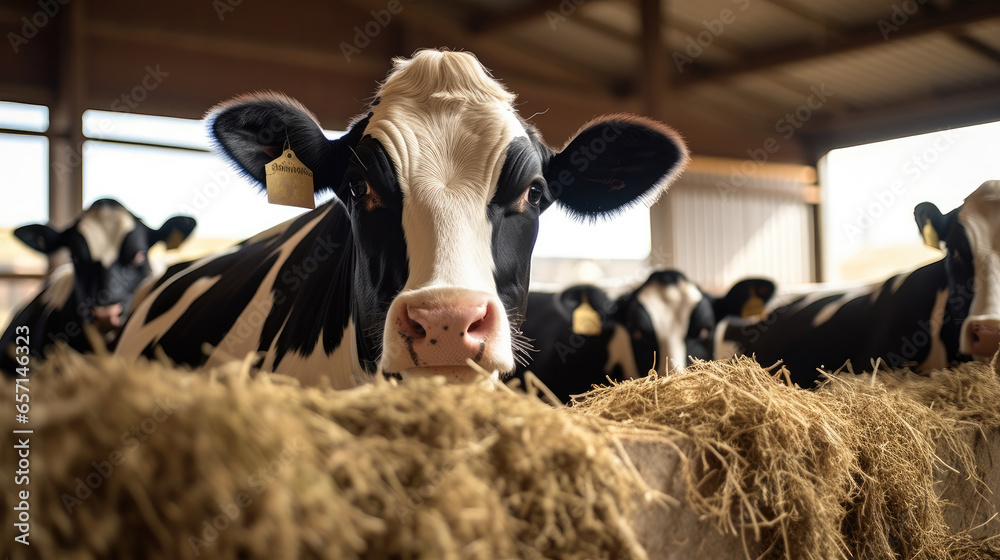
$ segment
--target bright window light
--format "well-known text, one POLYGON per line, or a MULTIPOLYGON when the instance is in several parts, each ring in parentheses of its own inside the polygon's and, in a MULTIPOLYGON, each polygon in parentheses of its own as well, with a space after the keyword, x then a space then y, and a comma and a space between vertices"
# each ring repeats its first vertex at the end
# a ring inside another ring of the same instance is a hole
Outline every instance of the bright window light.
POLYGON ((249 237, 271 226, 303 213, 305 209, 267 204, 266 195, 252 185, 217 155, 206 152, 92 141, 86 141, 84 148, 84 207, 100 198, 109 197, 117 199, 152 227, 157 227, 172 215, 183 214, 194 216, 199 221, 195 234, 200 237, 239 240, 249 237))
POLYGON ((45 132, 49 125, 49 112, 47 107, 35 105, 0 101, 0 128, 37 132, 45 132))
POLYGON ((599 220, 595 223, 583 222, 570 216, 556 203, 544 212, 540 218, 539 232, 533 256, 543 258, 610 259, 645 259, 650 253, 651 242, 649 210, 641 205, 632 208, 610 219, 599 220))
POLYGON ((10 228, 31 223, 46 223, 48 219, 48 139, 40 136, 0 134, 0 167, 3 171, 3 178, 0 182, 0 200, 7 201, 0 205, 0 228, 10 228))
POLYGON ((913 217, 914 206, 923 201, 934 202, 944 213, 954 209, 985 180, 1000 179, 1000 159, 995 154, 1000 136, 1000 122, 920 135, 831 151, 821 162, 823 178, 822 223, 823 255, 826 280, 851 280, 884 276, 894 271, 910 268, 930 259, 939 258, 940 254, 922 247, 920 234, 913 217))
POLYGON ((86 110, 83 115, 83 132, 86 137, 96 139, 146 143, 209 150, 210 145, 203 121, 199 120, 92 110, 86 110))

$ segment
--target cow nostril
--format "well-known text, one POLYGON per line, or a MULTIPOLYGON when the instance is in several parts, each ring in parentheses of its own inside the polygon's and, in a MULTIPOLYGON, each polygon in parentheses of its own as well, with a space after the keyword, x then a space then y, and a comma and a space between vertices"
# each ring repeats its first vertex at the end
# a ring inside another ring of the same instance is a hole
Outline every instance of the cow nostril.
POLYGON ((426 333, 425 329, 417 322, 411 319, 410 318, 409 324, 419 336, 424 336, 426 333))

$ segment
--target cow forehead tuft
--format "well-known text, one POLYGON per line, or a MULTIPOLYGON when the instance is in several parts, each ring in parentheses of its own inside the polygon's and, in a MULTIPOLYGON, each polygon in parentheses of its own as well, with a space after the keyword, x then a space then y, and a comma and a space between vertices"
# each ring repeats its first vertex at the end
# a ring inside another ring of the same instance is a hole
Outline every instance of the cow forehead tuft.
MULTIPOLYGON (((405 199, 413 185, 464 185, 490 189, 495 188, 510 142, 517 136, 529 136, 526 127, 513 108, 514 95, 490 75, 473 55, 458 52, 420 51, 410 60, 397 60, 395 68, 379 91, 379 104, 373 107, 371 118, 365 132, 380 142, 394 166, 405 199)), ((484 191, 474 198, 488 201, 494 193, 484 191)))
POLYGON ((410 59, 394 59, 394 68, 380 89, 378 96, 381 100, 380 104, 401 97, 407 97, 422 102, 432 97, 461 99, 470 103, 481 104, 501 103, 512 105, 516 96, 491 76, 473 54, 461 52, 423 50, 417 53, 410 59))
POLYGON ((136 228, 136 218, 123 207, 106 205, 94 205, 84 213, 76 224, 76 228, 87 244, 93 261, 102 263, 106 268, 118 260, 120 248, 125 237, 136 228))

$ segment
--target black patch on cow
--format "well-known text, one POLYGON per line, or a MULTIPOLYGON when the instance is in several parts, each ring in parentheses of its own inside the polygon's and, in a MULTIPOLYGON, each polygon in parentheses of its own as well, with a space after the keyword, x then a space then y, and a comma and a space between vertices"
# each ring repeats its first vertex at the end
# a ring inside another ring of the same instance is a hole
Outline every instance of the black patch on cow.
POLYGON ((216 347, 231 330, 278 259, 278 250, 321 212, 327 213, 304 238, 310 241, 293 249, 288 263, 278 273, 271 310, 261 310, 264 327, 258 346, 263 349, 269 348, 279 328, 286 327, 278 344, 280 355, 290 350, 311 352, 318 339, 320 331, 324 331, 324 347, 332 349, 339 345, 349 314, 349 303, 342 302, 349 297, 349 286, 334 273, 345 256, 338 251, 329 258, 316 261, 317 269, 304 277, 291 268, 306 263, 318 246, 313 241, 323 239, 341 247, 350 240, 345 209, 335 200, 297 218, 280 234, 248 244, 177 276, 174 281, 166 285, 151 304, 146 319, 147 323, 169 310, 198 279, 219 276, 218 281, 194 301, 157 342, 174 361, 196 366, 204 363, 203 343, 216 347), (331 294, 343 294, 340 299, 331 294))
POLYGON ((696 305, 689 317, 688 330, 685 336, 685 341, 687 361, 687 365, 691 364, 693 359, 711 360, 714 356, 714 334, 716 323, 715 314, 710 299, 703 293, 702 298, 696 305))
MULTIPOLYGON (((813 325, 814 318, 829 304, 840 300, 842 294, 833 294, 804 305, 802 298, 774 310, 761 321, 731 320, 723 338, 737 343, 743 353, 756 355, 757 361, 767 367, 781 360, 788 369, 793 382, 804 388, 811 388, 820 377, 815 368, 838 369, 847 361, 858 371, 871 369, 871 360, 881 357, 890 368, 920 362, 928 357, 932 342, 930 321, 937 291, 948 288, 944 262, 938 261, 911 272, 894 293, 890 291, 898 276, 891 278, 884 283, 873 302, 871 293, 860 294, 842 305, 828 320, 817 326, 813 325)), ((955 320, 946 309, 945 326, 955 320)), ((948 348, 949 361, 955 358, 952 348, 948 348)))
POLYGON ((294 351, 302 355, 311 355, 321 334, 323 338, 323 349, 328 356, 340 345, 350 318, 351 302, 351 278, 354 266, 352 255, 350 225, 345 208, 338 203, 330 203, 330 211, 291 252, 279 271, 272 289, 274 304, 263 326, 259 350, 265 352, 269 350, 276 335, 274 369, 278 366, 287 352, 294 351))
POLYGON ((530 271, 530 255, 537 237, 540 208, 523 202, 524 193, 535 183, 545 186, 542 174, 543 156, 548 151, 537 140, 518 137, 511 142, 499 177, 495 196, 487 208, 487 216, 492 228, 491 248, 494 265, 494 279, 499 299, 507 312, 510 325, 515 329, 519 328, 525 312, 530 271))
POLYGON ((527 314, 522 326, 525 333, 533 339, 538 352, 531 355, 531 361, 525 366, 517 365, 514 376, 524 384, 524 373, 530 369, 562 402, 569 402, 571 395, 580 394, 590 390, 594 384, 608 384, 607 376, 616 381, 622 381, 624 373, 620 367, 616 367, 609 373, 605 373, 604 368, 610 358, 608 348, 618 323, 610 316, 617 307, 602 290, 593 286, 576 286, 557 294, 543 293, 529 293, 527 299, 527 314), (600 316, 602 329, 600 335, 590 336, 572 333, 572 313, 585 298, 600 316))
POLYGON ((388 307, 404 287, 408 274, 407 246, 402 225, 402 195, 393 165, 381 143, 367 135, 357 146, 344 178, 345 187, 340 192, 350 192, 346 185, 357 180, 365 180, 381 202, 377 207, 367 208, 363 200, 350 200, 351 221, 354 257, 353 283, 348 291, 354 291, 354 316, 359 361, 362 368, 369 373, 375 373, 381 356, 382 339, 388 307))
MULTIPOLYGON (((247 258, 249 254, 229 254, 214 260, 183 278, 166 288, 171 289, 203 277, 221 276, 211 288, 194 300, 187 309, 156 342, 174 362, 195 366, 203 365, 207 357, 203 351, 203 345, 217 346, 229 332, 254 295, 267 274, 277 259, 277 255, 268 255, 263 251, 254 258, 247 258), (238 266, 239 274, 231 273, 238 266)), ((155 303, 162 302, 162 294, 155 303)))

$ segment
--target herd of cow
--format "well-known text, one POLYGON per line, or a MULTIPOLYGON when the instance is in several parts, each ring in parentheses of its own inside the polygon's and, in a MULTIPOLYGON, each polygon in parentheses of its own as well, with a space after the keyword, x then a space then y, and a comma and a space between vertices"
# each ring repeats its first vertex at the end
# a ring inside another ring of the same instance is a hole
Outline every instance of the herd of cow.
POLYGON ((725 358, 737 353, 755 355, 766 366, 782 359, 797 384, 810 388, 819 377, 818 368, 837 369, 847 362, 866 369, 879 357, 889 366, 944 367, 959 360, 990 360, 1000 346, 1000 181, 985 182, 947 215, 925 202, 915 209, 918 234, 946 252, 944 259, 861 290, 809 294, 781 302, 772 281, 745 279, 720 298, 708 295, 678 271, 656 271, 635 290, 615 299, 594 286, 578 286, 556 294, 528 293, 530 260, 540 214, 554 203, 585 220, 611 215, 627 206, 654 201, 682 171, 689 155, 679 135, 659 122, 619 113, 588 122, 561 151, 552 151, 514 108, 514 97, 468 53, 425 50, 397 62, 368 109, 340 139, 328 140, 314 116, 298 102, 276 93, 245 95, 212 109, 207 120, 218 150, 251 180, 264 185, 266 165, 283 153, 286 142, 313 174, 315 191, 333 190, 336 197, 316 209, 237 244, 227 251, 170 267, 154 278, 145 255, 157 241, 175 247, 194 230, 194 219, 176 216, 154 231, 114 200, 98 200, 63 232, 39 224, 20 228, 14 234, 29 247, 47 254, 66 248, 73 261, 51 272, 40 294, 16 315, 0 342, 0 369, 11 375, 16 369, 15 326, 30 328, 29 352, 39 359, 58 340, 84 353, 92 349, 82 326, 92 324, 124 358, 153 357, 160 351, 175 362, 191 366, 212 365, 254 354, 261 370, 290 374, 306 383, 348 388, 381 377, 445 376, 458 382, 475 378, 469 358, 486 370, 520 376, 530 369, 563 401, 597 383, 683 368, 691 358, 725 358))

